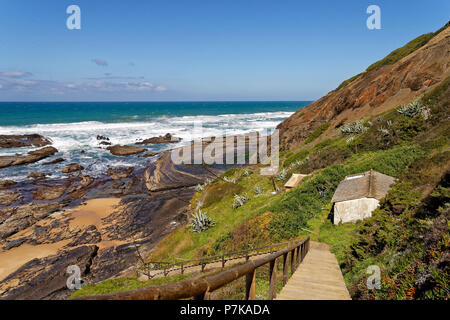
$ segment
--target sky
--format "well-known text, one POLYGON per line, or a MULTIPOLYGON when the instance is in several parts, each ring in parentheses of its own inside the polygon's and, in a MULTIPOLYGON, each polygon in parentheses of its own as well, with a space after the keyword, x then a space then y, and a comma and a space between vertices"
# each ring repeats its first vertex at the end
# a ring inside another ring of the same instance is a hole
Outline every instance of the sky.
POLYGON ((158 101, 315 100, 335 88, 344 80, 362 71, 371 64, 421 34, 436 31, 449 20, 450 0, 347 1, 255 0, 166 0, 162 1, 114 0, 103 1, 97 0, 0 0, 0 101, 158 101), (365 12, 369 5, 378 5, 381 10, 381 29, 369 30, 365 23, 370 14, 365 12), (65 12, 69 5, 76 5, 80 7, 81 29, 68 30, 66 22, 70 15, 65 12))

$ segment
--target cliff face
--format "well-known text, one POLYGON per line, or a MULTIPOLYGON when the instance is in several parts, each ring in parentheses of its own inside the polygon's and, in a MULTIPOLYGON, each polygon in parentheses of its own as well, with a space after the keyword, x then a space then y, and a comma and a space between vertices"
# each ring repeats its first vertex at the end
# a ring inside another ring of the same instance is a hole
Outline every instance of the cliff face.
POLYGON ((362 73, 349 83, 329 93, 325 96, 297 112, 283 122, 277 127, 280 131, 280 145, 282 150, 288 149, 306 139, 312 131, 324 123, 329 123, 329 127, 324 135, 330 135, 335 128, 347 123, 383 112, 399 105, 407 103, 438 85, 443 80, 450 75, 450 28, 446 28, 434 36, 428 43, 393 64, 385 65, 362 73))

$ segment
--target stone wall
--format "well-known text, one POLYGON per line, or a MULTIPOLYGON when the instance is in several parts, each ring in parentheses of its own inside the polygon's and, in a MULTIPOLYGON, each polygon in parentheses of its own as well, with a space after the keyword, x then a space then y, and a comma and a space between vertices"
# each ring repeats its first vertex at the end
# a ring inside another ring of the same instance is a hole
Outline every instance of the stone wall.
POLYGON ((362 220, 371 216, 372 211, 378 207, 379 201, 373 198, 361 198, 359 199, 349 200, 335 203, 334 208, 334 224, 344 223, 351 222, 355 222, 359 220, 362 220))

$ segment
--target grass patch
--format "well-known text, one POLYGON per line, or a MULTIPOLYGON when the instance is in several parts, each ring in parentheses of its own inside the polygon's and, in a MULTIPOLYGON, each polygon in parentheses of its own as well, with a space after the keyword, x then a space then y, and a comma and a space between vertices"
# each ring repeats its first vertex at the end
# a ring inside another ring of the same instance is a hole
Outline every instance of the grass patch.
POLYGON ((140 281, 136 278, 120 278, 108 280, 95 284, 89 284, 76 291, 72 294, 70 298, 104 294, 124 291, 136 289, 149 286, 156 286, 168 283, 173 282, 179 281, 187 279, 190 275, 186 274, 184 275, 180 275, 172 276, 150 279, 144 282, 140 281))
POLYGON ((319 137, 324 132, 328 129, 329 125, 329 123, 324 123, 314 130, 305 141, 305 144, 309 144, 310 143, 319 137))

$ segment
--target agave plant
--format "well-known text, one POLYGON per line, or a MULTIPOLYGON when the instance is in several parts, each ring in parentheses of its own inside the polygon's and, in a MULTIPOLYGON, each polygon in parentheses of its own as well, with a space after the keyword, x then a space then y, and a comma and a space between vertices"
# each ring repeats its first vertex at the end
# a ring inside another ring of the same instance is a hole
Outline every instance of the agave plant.
POLYGON ((390 135, 390 132, 388 128, 384 128, 383 126, 379 128, 379 131, 383 137, 386 137, 390 135))
POLYGON ((230 183, 236 184, 238 180, 239 179, 228 177, 224 177, 223 180, 230 183))
MULTIPOLYGON (((341 133, 345 135, 352 134, 357 134, 365 132, 368 129, 361 120, 357 120, 341 127, 341 133)), ((369 125, 371 124, 369 123, 368 123, 369 125)))
POLYGON ((280 181, 284 181, 287 177, 287 173, 288 173, 286 169, 282 169, 276 176, 276 179, 280 181))
POLYGON ((254 191, 255 195, 259 195, 263 193, 263 190, 260 186, 256 185, 255 184, 254 191))
POLYGON ((247 177, 251 175, 253 173, 251 171, 247 170, 245 170, 243 174, 244 177, 247 177))
POLYGON ((200 233, 214 226, 215 222, 210 219, 207 214, 207 212, 203 212, 199 209, 198 213, 194 214, 192 218, 191 225, 191 229, 193 232, 200 233))
POLYGON ((233 208, 236 209, 240 207, 246 203, 249 199, 246 194, 242 194, 244 195, 235 195, 234 197, 233 208))
POLYGON ((287 168, 289 170, 290 170, 296 167, 300 166, 304 164, 304 161, 300 160, 298 160, 290 164, 287 168))
POLYGON ((412 102, 406 105, 403 105, 397 109, 397 111, 398 113, 408 117, 413 117, 417 114, 421 112, 423 108, 423 105, 419 98, 412 101, 412 102))
POLYGON ((206 187, 207 186, 213 182, 214 180, 209 178, 207 179, 206 180, 203 185, 206 187))
POLYGON ((346 141, 346 143, 350 143, 354 141, 354 136, 350 136, 346 141))

